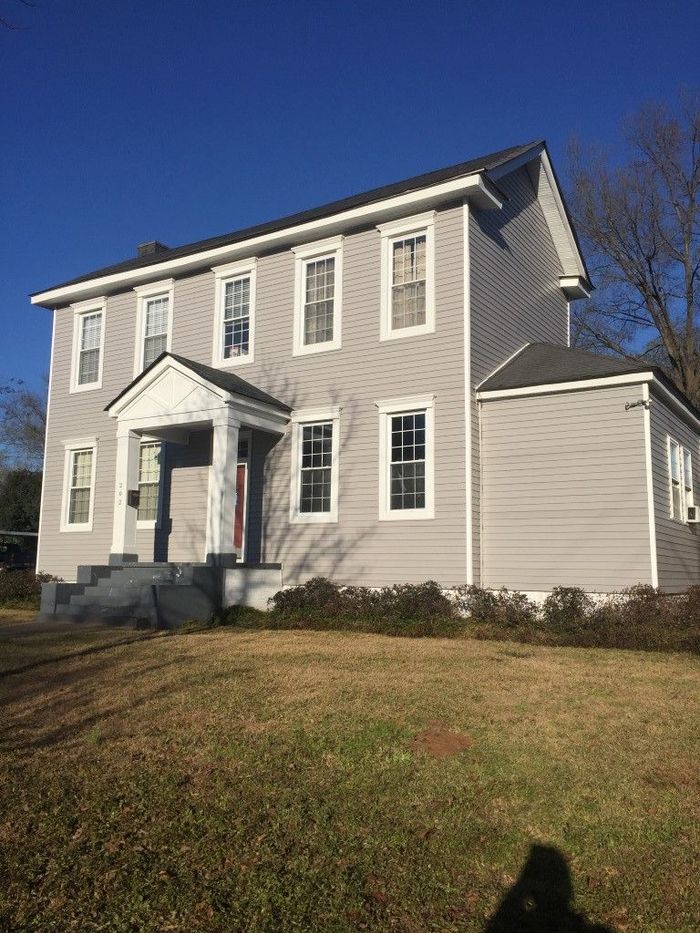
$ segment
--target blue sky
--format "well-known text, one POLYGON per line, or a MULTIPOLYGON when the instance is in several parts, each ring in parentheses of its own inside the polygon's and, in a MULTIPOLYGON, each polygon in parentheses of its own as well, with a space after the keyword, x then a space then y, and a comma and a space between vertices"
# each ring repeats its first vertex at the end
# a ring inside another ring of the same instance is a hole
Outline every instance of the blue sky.
POLYGON ((0 133, 0 381, 14 375, 38 387, 49 364, 50 312, 30 307, 26 294, 133 255, 137 243, 156 237, 171 246, 224 232, 544 135, 560 172, 564 174, 566 145, 571 134, 613 145, 621 119, 649 98, 672 99, 680 84, 700 84, 697 50, 700 8, 693 3, 620 0, 409 3, 403 2, 226 2, 215 0, 37 0, 33 10, 15 0, 0 0, 0 15, 23 29, 0 29, 0 72, 3 86, 0 133))

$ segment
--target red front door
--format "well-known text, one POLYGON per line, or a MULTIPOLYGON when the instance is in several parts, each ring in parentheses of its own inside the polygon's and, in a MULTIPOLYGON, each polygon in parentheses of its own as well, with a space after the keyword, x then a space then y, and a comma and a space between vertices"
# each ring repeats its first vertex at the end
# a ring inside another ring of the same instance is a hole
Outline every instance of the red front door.
POLYGON ((243 552, 245 512, 246 474, 247 464, 237 464, 236 485, 236 505, 234 521, 234 546, 239 557, 243 552))

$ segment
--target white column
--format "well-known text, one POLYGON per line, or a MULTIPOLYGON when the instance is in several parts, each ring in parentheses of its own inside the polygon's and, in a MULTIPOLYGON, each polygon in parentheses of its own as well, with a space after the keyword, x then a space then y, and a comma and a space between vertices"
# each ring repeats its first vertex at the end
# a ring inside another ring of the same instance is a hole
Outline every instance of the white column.
POLYGON ((240 423, 229 410, 213 421, 212 461, 210 469, 207 523, 207 561, 222 566, 231 566, 234 562, 235 549, 234 544, 234 524, 236 501, 236 472, 240 423))
POLYGON ((117 441, 113 535, 109 563, 116 564, 137 559, 135 543, 137 508, 129 503, 129 491, 138 489, 139 446, 140 438, 135 432, 120 428, 117 435, 117 441))

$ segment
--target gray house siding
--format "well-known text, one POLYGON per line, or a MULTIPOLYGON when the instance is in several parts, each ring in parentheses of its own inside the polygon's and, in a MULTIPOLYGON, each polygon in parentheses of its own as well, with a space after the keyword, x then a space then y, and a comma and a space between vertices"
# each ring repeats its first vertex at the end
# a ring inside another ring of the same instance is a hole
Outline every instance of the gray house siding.
POLYGON ((670 436, 691 452, 696 503, 700 504, 698 481, 700 477, 700 433, 679 413, 655 395, 651 396, 650 415, 655 524, 659 585, 662 589, 672 592, 682 591, 691 585, 700 584, 700 526, 685 524, 670 517, 670 479, 667 440, 670 436))
MULTIPOLYGON (((540 341, 568 344, 568 302, 558 284, 562 269, 545 219, 527 170, 523 168, 499 180, 499 186, 507 197, 503 210, 494 212, 471 212, 469 225, 471 314, 471 385, 473 389, 495 369, 526 343, 540 341)), ((480 549, 480 500, 478 407, 474 395, 472 401, 472 511, 474 580, 479 583, 480 549)))
MULTIPOLYGON (((435 227, 436 333, 380 342, 380 235, 374 227, 345 236, 341 350, 292 357, 294 256, 287 250, 258 257, 255 348, 255 362, 236 368, 237 374, 295 408, 335 405, 342 406, 339 517, 337 525, 290 525, 290 434, 278 441, 254 431, 250 479, 248 527, 249 558, 283 563, 286 584, 322 573, 348 583, 380 584, 433 578, 448 586, 466 579, 466 501, 465 476, 463 217, 461 205, 438 211, 435 227), (375 400, 434 393, 435 397, 435 518, 429 521, 378 521, 379 423, 375 400)), ((137 295, 131 290, 107 298, 103 388, 69 394, 73 316, 71 308, 57 311, 46 467, 46 488, 41 525, 40 568, 71 581, 77 564, 106 562, 112 537, 116 449, 115 424, 102 410, 133 378, 137 295), (93 531, 63 533, 59 531, 66 439, 98 437, 93 531)), ((203 557, 206 512, 207 442, 193 434, 190 448, 168 445, 169 558, 184 560, 203 557)), ((210 271, 174 282, 172 351, 211 365, 214 321, 214 274, 210 271)), ((137 542, 140 560, 163 555, 164 532, 138 531, 137 542)))
POLYGON ((642 397, 640 386, 627 386, 488 401, 482 403, 482 498, 483 583, 488 587, 544 592, 557 585, 581 587, 590 592, 616 591, 641 582, 651 583, 651 560, 643 409, 637 408, 625 413, 624 404, 642 397))

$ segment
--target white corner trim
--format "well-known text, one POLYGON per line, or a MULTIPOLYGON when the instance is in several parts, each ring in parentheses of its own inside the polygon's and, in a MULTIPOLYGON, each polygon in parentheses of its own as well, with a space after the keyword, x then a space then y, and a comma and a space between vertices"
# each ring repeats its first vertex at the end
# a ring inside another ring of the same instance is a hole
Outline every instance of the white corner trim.
POLYGON ((658 587, 659 583, 655 522, 655 512, 653 478, 652 449, 651 451, 650 399, 649 386, 646 382, 642 387, 642 398, 645 403, 643 410, 643 419, 647 492, 647 500, 651 570, 650 577, 652 587, 658 587))
POLYGON ((44 480, 42 484, 40 498, 39 532, 37 540, 37 548, 35 572, 41 572, 40 555, 44 531, 43 526, 45 502, 48 453, 49 424, 51 411, 52 386, 54 373, 54 363, 56 318, 57 312, 53 311, 52 316, 52 325, 51 346, 50 363, 48 383, 46 417, 44 437, 43 460, 42 473, 44 480))
POLYGON ((133 289, 137 296, 136 330, 134 354, 134 377, 138 376, 143 370, 146 316, 145 311, 146 305, 149 300, 159 297, 168 297, 168 314, 166 344, 166 351, 170 353, 172 344, 174 300, 174 280, 173 278, 138 286, 133 289))
POLYGON ((342 349, 343 255, 343 236, 333 238, 306 244, 293 248, 295 273, 294 286, 293 337, 292 356, 302 356, 342 349), (304 341, 304 321, 306 290, 306 263, 334 258, 333 334, 333 340, 307 345, 304 341))
POLYGON ((102 389, 106 322, 106 297, 101 297, 71 305, 73 313, 73 326, 69 394, 80 393, 88 391, 102 389), (79 384, 80 346, 83 317, 88 315, 100 313, 101 317, 98 376, 95 382, 79 384))
POLYGON ((403 213, 469 196, 480 209, 499 209, 503 203, 485 183, 480 173, 472 173, 458 178, 384 199, 291 227, 278 229, 223 246, 204 250, 174 259, 157 262, 132 270, 100 276, 81 282, 49 289, 31 296, 31 303, 35 305, 60 306, 73 300, 103 291, 133 286, 139 282, 170 273, 185 273, 220 262, 225 262, 266 249, 298 242, 308 236, 325 232, 329 234, 342 232, 350 226, 379 220, 387 215, 403 213))
POLYGON ((542 384, 511 389, 479 391, 476 397, 481 401, 486 401, 524 396, 550 394, 563 392, 617 386, 640 384, 654 380, 653 372, 649 371, 611 376, 558 383, 542 384))
POLYGON ((341 407, 334 406, 325 408, 298 409, 292 416, 289 519, 291 524, 330 524, 338 522, 339 510, 340 424, 341 407), (331 480, 331 499, 330 512, 303 513, 299 510, 301 490, 302 445, 301 441, 304 425, 332 422, 331 480))
POLYGON ((467 199, 463 203, 463 287, 464 371, 465 444, 465 509, 466 531, 465 553, 466 561, 466 583, 471 586, 474 581, 473 550, 473 486, 472 463, 473 448, 472 437, 472 399, 471 376, 471 311, 470 246, 470 206, 467 199))
POLYGON ((62 497, 59 529, 61 533, 91 532, 93 528, 95 498, 98 445, 96 437, 64 441, 64 471, 62 489, 62 497), (70 487, 72 471, 72 461, 73 455, 76 451, 89 449, 92 451, 89 511, 88 521, 80 524, 69 523, 68 518, 70 499, 70 487))
POLYGON ((256 300, 257 292, 257 258, 252 258, 212 268, 215 280, 215 298, 212 361, 212 365, 218 368, 236 367, 254 363, 255 347, 256 300), (224 329, 225 291, 227 283, 248 277, 250 281, 249 302, 249 352, 245 356, 224 357, 224 329))
POLYGON ((379 478, 378 521, 391 521, 429 520, 435 517, 435 499, 434 495, 435 483, 434 469, 435 459, 435 440, 434 395, 425 395, 376 402, 379 418, 379 478), (425 450, 425 507, 421 509, 390 509, 391 424, 391 415, 424 410, 426 435, 425 450))
POLYGON ((482 385, 500 371, 519 355, 526 348, 531 345, 529 341, 518 348, 515 352, 510 355, 486 376, 481 381, 476 387, 477 392, 482 385))
POLYGON ((436 211, 431 211, 422 214, 403 218, 378 225, 377 228, 381 235, 381 266, 380 321, 380 341, 401 339, 435 332, 435 243, 434 232, 436 211), (394 241, 424 233, 426 240, 426 276, 425 280, 426 302, 425 323, 396 329, 392 327, 392 262, 391 249, 394 241))

